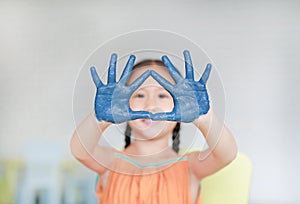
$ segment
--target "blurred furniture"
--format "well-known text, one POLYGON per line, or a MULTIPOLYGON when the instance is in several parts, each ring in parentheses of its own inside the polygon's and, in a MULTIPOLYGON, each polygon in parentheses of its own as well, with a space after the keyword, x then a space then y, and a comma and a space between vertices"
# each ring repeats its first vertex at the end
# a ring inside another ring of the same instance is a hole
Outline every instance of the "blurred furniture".
MULTIPOLYGON (((0 160, 0 203, 30 204, 37 203, 37 198, 39 198, 38 203, 46 204, 49 203, 88 203, 86 204, 98 203, 94 192, 95 182, 95 173, 91 171, 74 159, 61 161, 61 157, 60 150, 50 145, 48 148, 42 146, 29 150, 24 157, 25 161, 19 160, 0 160)), ((236 159, 227 166, 214 174, 202 180, 201 185, 201 204, 244 204, 248 203, 251 182, 252 170, 252 162, 244 153, 238 153, 236 159)))
POLYGON ((62 169, 63 179, 63 196, 62 203, 67 204, 79 203, 82 204, 97 204, 98 202, 96 195, 94 191, 95 185, 95 177, 96 173, 95 173, 77 161, 73 160, 70 161, 66 162, 65 162, 62 169))
MULTIPOLYGON (((78 203, 83 204, 94 204, 98 203, 94 190, 95 186, 95 181, 94 179, 96 174, 85 167, 73 158, 69 157, 61 162, 54 164, 54 166, 49 167, 49 164, 45 165, 45 161, 37 167, 31 163, 26 163, 24 159, 0 159, 0 204, 21 204, 25 203, 32 204, 38 203, 43 204, 50 204, 49 196, 54 195, 50 193, 53 188, 57 188, 56 197, 57 203, 66 204, 74 204, 78 203), (46 174, 54 170, 55 169, 56 173, 46 174), (49 169, 44 171, 47 166, 49 169)), ((46 156, 41 151, 39 156, 46 156)))
POLYGON ((51 144, 44 142, 31 142, 25 147, 24 156, 24 162, 26 166, 22 181, 20 185, 20 194, 17 200, 17 203, 26 204, 41 203, 52 204, 56 203, 60 203, 61 199, 61 185, 60 170, 60 166, 62 155, 61 147, 59 145, 51 144))
POLYGON ((18 181, 17 182, 19 172, 24 166, 24 165, 21 161, 15 160, 11 160, 1 159, 0 162, 0 203, 15 203, 15 197, 18 181))
POLYGON ((243 153, 239 152, 235 160, 227 166, 214 174, 209 176, 202 180, 201 185, 201 204, 246 204, 248 203, 251 184, 252 172, 253 167, 250 158, 243 153))

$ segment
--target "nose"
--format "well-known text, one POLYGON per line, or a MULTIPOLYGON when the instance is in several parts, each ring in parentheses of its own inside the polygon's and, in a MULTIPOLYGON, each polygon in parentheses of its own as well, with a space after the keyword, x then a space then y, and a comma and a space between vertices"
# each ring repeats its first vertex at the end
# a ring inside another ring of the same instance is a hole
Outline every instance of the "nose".
POLYGON ((164 112, 163 111, 163 109, 159 107, 159 105, 157 101, 153 98, 150 98, 146 101, 144 109, 149 112, 154 113, 164 112))
POLYGON ((163 109, 162 109, 158 107, 150 106, 146 108, 146 111, 153 113, 153 114, 161 112, 164 112, 163 109))

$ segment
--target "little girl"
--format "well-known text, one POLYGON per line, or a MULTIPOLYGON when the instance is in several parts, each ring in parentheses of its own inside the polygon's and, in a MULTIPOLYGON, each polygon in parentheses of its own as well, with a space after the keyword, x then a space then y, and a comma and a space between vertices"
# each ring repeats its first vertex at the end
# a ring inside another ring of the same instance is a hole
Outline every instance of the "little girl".
POLYGON ((194 81, 194 73, 189 51, 184 51, 186 75, 183 79, 166 55, 162 57, 162 61, 156 60, 146 60, 134 65, 135 57, 131 55, 118 82, 116 80, 116 66, 117 56, 112 53, 108 74, 108 82, 105 86, 98 76, 95 68, 91 68, 92 77, 97 88, 94 111, 77 127, 71 141, 71 149, 74 156, 87 167, 99 174, 100 178, 97 184, 97 195, 101 204, 109 203, 178 204, 185 204, 200 203, 200 183, 203 178, 219 170, 228 164, 235 158, 237 151, 236 143, 232 135, 222 121, 218 119, 209 105, 208 94, 206 88, 206 84, 210 71, 209 63, 199 81, 194 81), (181 122, 192 123, 199 129, 205 138, 209 148, 202 151, 196 151, 179 155, 179 131, 181 122), (125 134, 125 148, 121 151, 108 147, 97 145, 102 134, 109 125, 127 122, 125 134), (173 138, 173 147, 169 147, 169 137, 173 138))

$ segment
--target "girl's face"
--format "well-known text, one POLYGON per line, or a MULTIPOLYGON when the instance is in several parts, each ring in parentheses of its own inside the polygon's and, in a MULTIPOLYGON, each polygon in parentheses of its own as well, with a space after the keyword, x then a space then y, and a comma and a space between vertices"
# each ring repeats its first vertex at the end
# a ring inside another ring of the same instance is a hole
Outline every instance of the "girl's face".
MULTIPOLYGON (((174 103, 171 94, 154 79, 150 77, 145 80, 145 81, 132 95, 130 101, 130 108, 134 111, 148 111, 153 113, 164 112, 171 112, 174 107, 174 103)), ((131 126, 133 133, 135 137, 142 137, 139 139, 153 139, 159 136, 170 135, 172 132, 177 122, 165 121, 153 121, 149 119, 136 119, 138 120, 129 121, 129 125, 131 126)), ((161 66, 155 65, 148 65, 135 69, 132 73, 129 80, 129 85, 135 80, 142 74, 147 70, 154 70, 166 79, 173 84, 175 83, 173 79, 166 68, 161 66)))

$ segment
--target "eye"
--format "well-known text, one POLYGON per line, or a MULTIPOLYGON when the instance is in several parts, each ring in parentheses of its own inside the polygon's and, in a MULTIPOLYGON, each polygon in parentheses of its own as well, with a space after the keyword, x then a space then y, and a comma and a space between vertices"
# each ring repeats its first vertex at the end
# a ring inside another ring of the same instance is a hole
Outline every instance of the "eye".
POLYGON ((137 98, 144 98, 144 94, 139 93, 134 96, 137 98))
POLYGON ((159 94, 159 98, 162 99, 163 99, 170 97, 166 94, 159 94))

